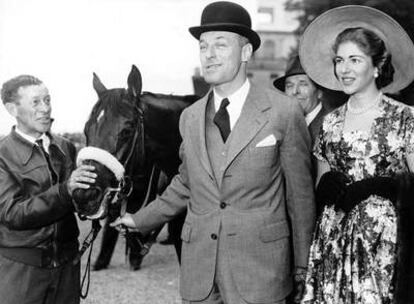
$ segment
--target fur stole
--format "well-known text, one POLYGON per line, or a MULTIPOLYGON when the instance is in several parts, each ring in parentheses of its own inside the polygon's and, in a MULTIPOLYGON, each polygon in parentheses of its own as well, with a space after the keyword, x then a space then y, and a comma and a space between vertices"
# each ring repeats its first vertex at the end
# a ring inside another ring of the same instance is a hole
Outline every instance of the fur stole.
POLYGON ((397 246, 397 259, 394 304, 410 304, 414 303, 414 174, 405 173, 397 177, 398 187, 398 197, 396 202, 396 206, 398 217, 398 229, 397 233, 398 237, 397 246))

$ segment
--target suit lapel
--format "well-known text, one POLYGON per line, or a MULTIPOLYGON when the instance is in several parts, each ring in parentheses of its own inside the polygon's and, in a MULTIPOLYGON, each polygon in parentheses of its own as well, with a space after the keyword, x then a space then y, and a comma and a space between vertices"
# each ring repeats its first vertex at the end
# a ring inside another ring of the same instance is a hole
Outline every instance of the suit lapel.
POLYGON ((242 110, 241 114, 228 139, 229 141, 229 148, 225 166, 226 169, 240 152, 252 141, 255 136, 263 127, 268 122, 268 118, 265 112, 270 107, 265 96, 261 96, 260 92, 252 85, 242 110))
POLYGON ((213 170, 212 169, 207 150, 206 137, 206 115, 207 105, 209 101, 213 95, 211 90, 200 102, 200 115, 195 115, 198 119, 198 133, 196 134, 198 138, 200 150, 200 159, 203 166, 208 173, 210 177, 214 178, 213 170))

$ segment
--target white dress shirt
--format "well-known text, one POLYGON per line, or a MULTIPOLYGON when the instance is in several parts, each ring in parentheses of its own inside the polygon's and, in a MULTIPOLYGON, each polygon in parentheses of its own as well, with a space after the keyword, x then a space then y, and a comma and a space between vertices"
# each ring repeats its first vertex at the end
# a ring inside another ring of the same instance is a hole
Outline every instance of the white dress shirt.
POLYGON ((305 120, 307 124, 307 126, 309 126, 313 120, 321 110, 322 108, 322 104, 320 101, 317 106, 309 113, 305 116, 305 120))
MULTIPOLYGON (((229 114, 230 122, 230 126, 231 130, 232 130, 237 121, 240 116, 242 109, 247 97, 250 88, 250 84, 247 78, 243 85, 235 92, 231 95, 226 97, 229 101, 229 105, 227 106, 227 110, 229 114)), ((214 88, 214 99, 215 107, 216 113, 220 107, 221 102, 225 97, 220 96, 214 88)))

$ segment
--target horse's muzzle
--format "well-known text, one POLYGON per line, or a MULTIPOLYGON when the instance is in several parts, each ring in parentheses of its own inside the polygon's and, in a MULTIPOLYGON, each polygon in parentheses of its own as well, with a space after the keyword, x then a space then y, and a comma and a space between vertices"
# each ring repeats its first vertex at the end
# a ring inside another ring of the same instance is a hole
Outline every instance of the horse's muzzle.
MULTIPOLYGON (((103 192, 101 188, 97 186, 92 186, 88 189, 75 189, 73 193, 73 198, 75 205, 77 211, 80 216, 90 217, 96 215, 100 209, 103 196, 103 192)), ((106 214, 99 214, 102 218, 106 216, 106 214)))

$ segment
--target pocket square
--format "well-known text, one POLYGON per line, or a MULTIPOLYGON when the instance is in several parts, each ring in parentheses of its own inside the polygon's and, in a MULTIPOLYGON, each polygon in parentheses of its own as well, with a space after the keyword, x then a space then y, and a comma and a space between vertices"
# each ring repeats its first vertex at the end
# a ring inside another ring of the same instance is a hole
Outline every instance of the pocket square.
POLYGON ((276 139, 274 135, 272 134, 271 134, 259 142, 256 146, 257 147, 261 147, 274 146, 276 143, 276 139))

